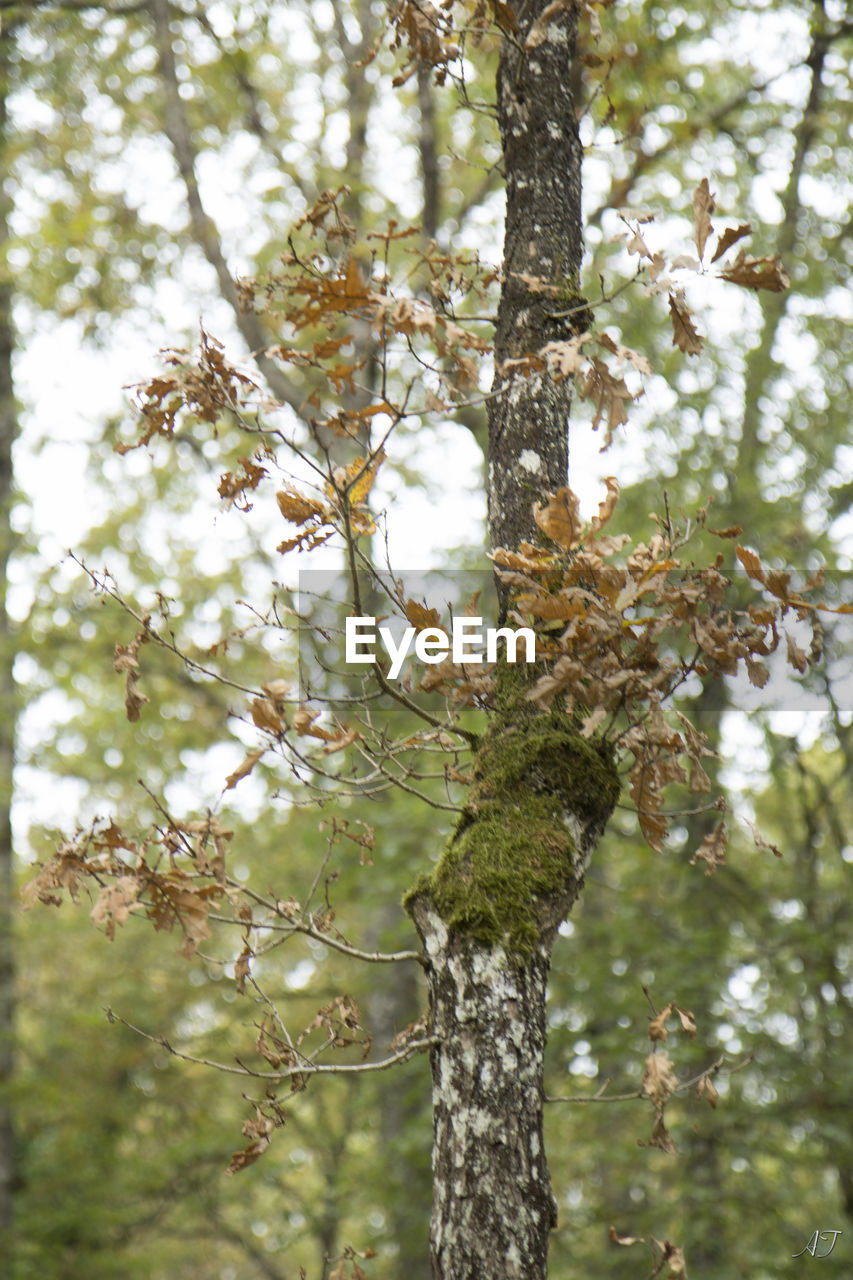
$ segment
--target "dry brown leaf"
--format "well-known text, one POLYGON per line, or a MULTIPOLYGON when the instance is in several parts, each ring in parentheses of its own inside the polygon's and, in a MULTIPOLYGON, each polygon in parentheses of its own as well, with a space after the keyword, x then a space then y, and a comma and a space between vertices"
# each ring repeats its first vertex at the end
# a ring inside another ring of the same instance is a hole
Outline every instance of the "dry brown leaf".
POLYGON ((260 1109, 256 1109, 256 1120, 246 1122, 243 1126, 243 1134, 253 1139, 245 1149, 233 1153, 231 1163, 226 1171, 227 1174, 232 1175, 254 1163, 269 1147, 272 1133, 275 1127, 274 1122, 263 1115, 260 1109))
POLYGON ((581 736, 586 739, 591 737, 607 716, 608 712, 606 707, 599 705, 589 714, 583 718, 581 726, 581 736))
POLYGON ((237 784, 241 780, 250 774, 257 763, 265 753, 266 748, 262 748, 248 753, 236 770, 229 774, 226 779, 225 790, 233 789, 237 784))
POLYGON ((691 319, 692 313, 686 304, 682 290, 669 293, 669 306, 673 330, 672 344, 689 355, 696 355, 701 352, 704 340, 696 329, 691 319))
POLYGON ((696 245, 700 260, 704 258, 705 243, 714 230, 709 216, 716 209, 715 194, 710 192, 708 178, 703 178, 693 193, 694 241, 696 245))
POLYGON ((745 661, 749 682, 754 686, 758 688, 763 688, 767 683, 770 677, 769 671, 763 663, 747 655, 745 661))
POLYGON ((673 1006, 679 1017, 682 1031, 692 1038, 698 1032, 693 1013, 682 1009, 677 1004, 673 1006))
POLYGON ((626 244, 626 251, 630 254, 636 253, 641 258, 646 258, 653 262, 653 256, 644 239, 638 227, 636 226, 630 239, 626 244))
POLYGON ((148 641, 147 632, 143 631, 137 634, 129 646, 116 645, 113 665, 116 672, 125 674, 125 707, 128 721, 137 722, 140 718, 142 706, 149 701, 147 696, 141 693, 138 687, 139 667, 137 656, 140 646, 148 641))
POLYGON ((678 1086, 678 1079, 674 1071, 673 1066, 666 1053, 657 1051, 652 1053, 646 1058, 645 1069, 642 1083, 643 1090, 657 1107, 661 1107, 671 1095, 678 1086))
POLYGON ((592 518, 589 527, 590 535, 595 536, 611 518, 619 499, 620 489, 618 480, 612 476, 607 476, 605 480, 607 496, 599 505, 598 515, 592 518))
POLYGON ((755 258, 748 258, 742 249, 731 267, 720 272, 720 278, 743 287, 758 290, 765 289, 772 292, 782 292, 790 286, 790 277, 778 256, 755 258))
POLYGON ((503 0, 493 0, 493 10, 495 21, 498 26, 502 31, 514 34, 518 32, 518 23, 513 8, 503 0))
POLYGON ((736 556, 746 571, 749 577, 763 584, 766 580, 764 570, 758 555, 748 548, 739 545, 736 548, 736 556))
POLYGON ((770 850, 776 857, 781 858, 783 855, 779 848, 764 837, 760 831, 752 822, 748 822, 756 847, 770 850))
POLYGON ((323 731, 319 730, 313 724, 320 714, 320 710, 313 710, 303 705, 298 708, 293 717, 293 727, 297 734, 302 735, 310 734, 313 736, 323 736, 323 731))
POLYGON ((727 252, 727 250, 740 240, 752 232, 751 224, 747 223, 739 226, 735 229, 726 229, 719 238, 717 246, 711 259, 711 263, 715 262, 727 252))
POLYGON ((305 496, 290 488, 286 488, 276 492, 276 500, 281 514, 289 522, 298 526, 305 524, 311 518, 325 516, 326 508, 324 504, 315 499, 305 496))
POLYGON ((708 533, 723 539, 733 539, 738 537, 742 534, 743 530, 742 526, 738 525, 734 525, 723 529, 716 529, 708 528, 708 533))
POLYGON ((210 936, 210 926, 208 922, 209 907, 206 897, 199 891, 192 888, 170 888, 168 895, 171 907, 176 914, 184 935, 179 951, 185 958, 191 958, 195 953, 200 943, 210 936))
POLYGON ((437 628, 440 624, 440 616, 437 610, 420 604, 412 599, 408 599, 405 606, 405 615, 410 624, 420 631, 430 628, 437 628))
POLYGON ((533 509, 534 518, 537 524, 549 538, 565 550, 571 550, 578 544, 582 528, 578 498, 570 488, 564 486, 555 494, 550 494, 547 506, 536 504, 533 509))
POLYGON ((611 1242, 623 1246, 630 1246, 639 1243, 645 1243, 645 1237, 622 1236, 618 1234, 615 1228, 611 1225, 609 1228, 608 1235, 611 1242))
POLYGON ((722 820, 717 825, 714 831, 705 836, 699 848, 689 862, 694 865, 699 861, 706 861, 706 875, 713 875, 719 866, 726 865, 726 851, 727 833, 725 824, 722 820))
POLYGON ((801 674, 805 674, 808 666, 808 657, 804 650, 800 647, 792 636, 786 631, 787 660, 791 666, 801 674))
POLYGON ((711 781, 709 776, 699 761, 695 758, 691 758, 691 766, 688 783, 689 788, 692 793, 706 793, 710 791, 711 787, 711 781))
POLYGON ((668 1032, 666 1027, 666 1023, 673 1010, 673 1004, 669 1003, 650 1021, 648 1033, 649 1039, 653 1042, 659 1041, 665 1042, 668 1037, 668 1032))
POLYGON ((355 729, 349 729, 343 724, 337 734, 329 734, 328 731, 324 731, 324 736, 328 733, 327 744, 322 750, 320 754, 325 756, 343 750, 361 737, 355 729))
POLYGON ((604 420, 606 424, 604 443, 601 447, 602 453, 611 445, 616 429, 628 421, 627 406, 638 397, 631 393, 623 379, 614 377, 603 361, 597 358, 590 358, 588 370, 578 384, 578 394, 584 399, 592 401, 595 407, 591 426, 595 432, 604 420))
POLYGON ((562 381, 579 372, 584 367, 585 359, 582 349, 584 342, 588 340, 588 335, 580 334, 564 341, 553 341, 546 344, 541 348, 539 353, 547 362, 550 375, 556 381, 562 381))
POLYGON ((712 1109, 716 1109, 719 1095, 712 1081, 707 1074, 700 1079, 697 1086, 696 1093, 697 1097, 706 1097, 712 1109))
POLYGON ((664 1120, 664 1114, 661 1108, 656 1115, 651 1138, 648 1145, 656 1147, 668 1154, 676 1154, 677 1150, 669 1132, 666 1127, 664 1120))
POLYGON ((243 948, 235 963, 234 972, 235 983, 238 993, 243 994, 245 990, 245 984, 247 979, 250 975, 250 962, 253 957, 253 953, 247 943, 243 948))
POLYGON ((93 925, 104 926, 107 937, 112 940, 115 935, 116 926, 125 923, 132 912, 144 909, 143 904, 138 901, 141 885, 137 877, 132 875, 120 876, 116 881, 102 887, 90 915, 93 925))
POLYGON ((254 698, 249 707, 253 723, 259 728, 277 735, 281 733, 285 726, 274 705, 268 698, 254 698))

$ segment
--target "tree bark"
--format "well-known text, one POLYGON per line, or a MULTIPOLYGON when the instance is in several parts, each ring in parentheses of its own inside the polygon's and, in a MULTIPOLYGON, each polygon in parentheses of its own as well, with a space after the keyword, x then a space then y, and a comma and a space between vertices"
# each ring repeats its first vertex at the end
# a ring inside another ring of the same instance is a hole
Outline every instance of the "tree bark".
POLYGON ((572 330, 555 314, 577 305, 579 272, 582 254, 581 149, 572 92, 572 65, 577 23, 577 7, 569 5, 542 24, 545 0, 535 0, 519 14, 520 29, 513 40, 503 40, 497 80, 497 103, 506 181, 506 215, 502 289, 495 342, 495 391, 505 389, 490 405, 489 440, 489 518, 491 545, 516 548, 522 540, 534 540, 537 532, 532 513, 533 502, 545 491, 566 484, 568 465, 568 420, 571 402, 571 382, 554 383, 545 372, 531 373, 505 363, 539 351, 546 342, 567 337, 572 330), (542 42, 525 49, 525 39, 536 40, 543 33, 542 42))
POLYGON ((545 1038, 545 989, 550 960, 546 946, 532 960, 515 961, 500 947, 484 946, 450 933, 438 913, 422 902, 414 913, 430 961, 432 1032, 442 1043, 433 1051, 434 1187, 431 1235, 433 1276, 444 1280, 497 1280, 501 1277, 544 1277, 547 1272, 548 1236, 557 1219, 545 1155, 543 1133, 543 1073, 545 1038))
MULTIPOLYGON (((435 1280, 545 1280, 549 1235, 557 1221, 543 1143, 543 1083, 546 985, 553 938, 580 891, 589 857, 619 795, 618 778, 608 753, 580 739, 571 718, 557 710, 543 716, 525 699, 526 679, 507 666, 498 677, 498 709, 473 762, 473 782, 464 813, 434 873, 418 882, 407 901, 427 954, 431 1010, 434 1131, 431 1254, 435 1280)), ((577 9, 534 0, 519 15, 520 27, 501 49, 497 88, 507 199, 503 279, 495 346, 495 391, 489 414, 489 516, 491 545, 513 548, 537 537, 532 505, 567 482, 570 385, 524 366, 523 358, 574 331, 556 313, 576 307, 582 248, 580 146, 571 88, 577 9)))

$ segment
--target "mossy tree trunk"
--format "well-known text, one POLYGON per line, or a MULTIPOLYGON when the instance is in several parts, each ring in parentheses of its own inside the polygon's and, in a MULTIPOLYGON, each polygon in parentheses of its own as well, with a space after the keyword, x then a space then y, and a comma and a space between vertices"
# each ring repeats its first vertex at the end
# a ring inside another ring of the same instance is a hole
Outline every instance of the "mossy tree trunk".
MULTIPOLYGON (((543 1065, 545 1042, 545 994, 553 938, 580 891, 589 857, 617 799, 619 784, 611 758, 580 737, 570 718, 558 711, 543 716, 524 698, 523 667, 506 668, 500 680, 498 711, 474 759, 474 778, 466 809, 435 872, 419 881, 407 901, 426 950, 434 1047, 432 1061, 434 1119, 432 1265, 435 1280, 538 1280, 546 1276, 549 1235, 557 1220, 543 1144, 543 1065)), ((503 365, 572 332, 558 314, 577 293, 582 248, 580 150, 571 85, 577 9, 534 0, 518 13, 520 28, 502 48, 498 77, 498 111, 503 147, 507 195, 503 288, 497 325, 495 387, 503 389, 489 409, 489 512, 491 545, 513 548, 537 536, 532 504, 567 482, 570 385, 503 365)))

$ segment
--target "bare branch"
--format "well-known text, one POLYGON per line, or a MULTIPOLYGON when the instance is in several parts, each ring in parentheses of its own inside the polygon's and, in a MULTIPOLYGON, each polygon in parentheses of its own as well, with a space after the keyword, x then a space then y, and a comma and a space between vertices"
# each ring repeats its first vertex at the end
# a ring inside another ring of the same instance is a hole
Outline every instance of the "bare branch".
POLYGON ((275 396, 301 416, 304 397, 278 365, 264 353, 269 340, 257 316, 242 309, 237 288, 226 261, 216 226, 204 209, 197 179, 197 155, 187 114, 180 95, 176 63, 169 24, 172 7, 168 0, 149 0, 155 31, 159 70, 165 93, 164 130, 171 144, 179 172, 185 187, 193 238, 215 271, 222 296, 230 305, 238 328, 275 396))
POLYGON ((397 1052, 379 1061, 353 1064, 320 1064, 307 1060, 300 1065, 276 1071, 255 1070, 240 1064, 228 1064, 190 1054, 178 1049, 164 1036, 149 1033, 136 1026, 110 1008, 105 1008, 105 1013, 109 1022, 123 1025, 145 1040, 157 1045, 180 1060, 214 1069, 223 1073, 278 1082, 288 1079, 313 1075, 364 1075, 386 1070, 395 1065, 406 1061, 417 1053, 430 1049, 439 1041, 433 1036, 411 1041, 397 1052))

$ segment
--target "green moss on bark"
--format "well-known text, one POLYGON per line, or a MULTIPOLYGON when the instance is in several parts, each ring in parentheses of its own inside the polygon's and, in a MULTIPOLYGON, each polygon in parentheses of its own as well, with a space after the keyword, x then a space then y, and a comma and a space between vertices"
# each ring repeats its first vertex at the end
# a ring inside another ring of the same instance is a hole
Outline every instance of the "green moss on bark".
POLYGON ((560 903, 572 900, 585 868, 585 850, 577 847, 578 840, 594 840, 611 813, 619 793, 619 780, 608 744, 582 739, 572 718, 557 710, 544 715, 523 697, 526 686, 519 678, 518 669, 507 668, 501 681, 497 714, 475 757, 472 784, 466 807, 434 871, 421 876, 403 903, 410 911, 415 898, 426 895, 450 929, 486 944, 500 943, 516 954, 531 954, 560 903))

